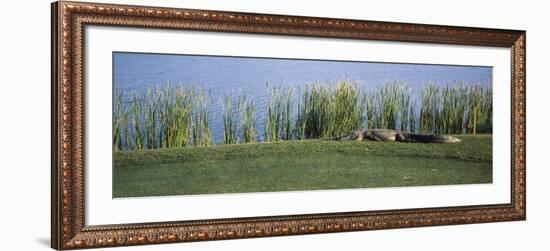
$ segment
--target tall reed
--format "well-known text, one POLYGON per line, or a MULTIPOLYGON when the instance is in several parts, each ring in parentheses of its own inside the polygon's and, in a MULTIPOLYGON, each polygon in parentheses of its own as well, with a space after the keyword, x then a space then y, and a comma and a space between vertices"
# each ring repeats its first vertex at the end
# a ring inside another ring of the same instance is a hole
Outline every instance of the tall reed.
POLYGON ((209 99, 207 95, 203 92, 202 92, 194 97, 194 107, 192 116, 193 118, 192 130, 193 146, 209 146, 213 144, 213 139, 212 134, 210 130, 209 124, 210 118, 210 110, 209 99))
POLYGON ((422 89, 421 98, 420 123, 420 131, 423 133, 436 133, 436 126, 439 120, 438 117, 440 104, 440 100, 439 87, 435 84, 428 84, 422 89))
POLYGON ((330 137, 333 130, 334 120, 332 96, 332 91, 330 88, 318 83, 307 85, 302 96, 298 118, 297 125, 301 126, 300 130, 302 130, 300 138, 323 138, 330 137))
POLYGON ((293 104, 292 99, 293 92, 292 89, 287 89, 289 90, 283 91, 282 95, 284 95, 281 99, 282 106, 281 123, 281 128, 282 132, 280 133, 281 137, 281 139, 286 140, 291 140, 293 136, 293 122, 292 118, 293 114, 292 108, 293 104))
POLYGON ((266 87, 271 93, 267 106, 267 112, 265 120, 264 137, 267 142, 272 141, 276 141, 280 139, 287 140, 291 139, 293 130, 292 125, 292 89, 287 88, 282 85, 276 86, 272 86, 266 85, 266 87))
POLYGON ((122 100, 123 96, 123 92, 121 91, 122 92, 115 93, 115 99, 113 103, 113 147, 114 151, 118 151, 122 149, 123 139, 122 132, 120 131, 124 128, 121 128, 122 125, 123 115, 126 111, 125 110, 124 104, 122 100))
POLYGON ((398 121, 399 103, 399 99, 401 91, 401 83, 395 82, 391 84, 387 83, 382 86, 379 90, 378 94, 376 98, 378 110, 379 126, 380 128, 395 129, 397 128, 398 121))
POLYGON ((239 115, 238 98, 226 94, 222 99, 223 116, 224 132, 224 144, 234 144, 238 143, 238 137, 239 115))
POLYGON ((307 119, 306 117, 308 113, 307 108, 308 110, 308 106, 309 98, 307 88, 306 91, 302 94, 298 94, 299 99, 297 103, 297 112, 295 126, 295 133, 298 139, 302 140, 307 139, 307 134, 306 129, 307 123, 307 119))
POLYGON ((409 131, 413 133, 417 133, 418 132, 417 125, 417 115, 416 117, 417 112, 416 107, 416 103, 412 101, 409 107, 409 111, 408 115, 409 121, 408 123, 409 131))
POLYGON ((144 128, 141 122, 143 119, 144 114, 143 113, 143 109, 142 100, 139 98, 137 93, 134 93, 132 105, 132 124, 133 128, 132 132, 134 147, 139 150, 144 148, 144 128))
POLYGON ((144 101, 145 105, 144 112, 145 110, 144 119, 146 138, 146 146, 148 149, 159 148, 158 139, 157 121, 158 99, 158 93, 153 91, 152 89, 148 89, 147 92, 146 97, 144 101))
POLYGON ((412 99, 412 92, 410 86, 406 85, 399 85, 398 102, 398 106, 400 129, 402 131, 414 131, 411 127, 411 121, 410 117, 414 117, 414 111, 411 110, 411 105, 412 107, 414 101, 412 99))
POLYGON ((366 122, 366 127, 369 131, 370 130, 374 128, 379 128, 379 122, 378 109, 376 105, 376 96, 377 96, 376 92, 371 90, 365 93, 364 92, 364 97, 363 99, 365 112, 366 122))
POLYGON ((242 138, 245 144, 246 143, 256 142, 258 134, 256 126, 257 121, 256 120, 256 108, 254 102, 249 98, 244 95, 239 98, 239 107, 241 122, 242 138))
POLYGON ((121 145, 119 148, 120 150, 127 149, 132 149, 131 142, 130 118, 131 114, 125 106, 124 105, 125 110, 124 108, 122 112, 121 127, 122 127, 121 134, 121 145))

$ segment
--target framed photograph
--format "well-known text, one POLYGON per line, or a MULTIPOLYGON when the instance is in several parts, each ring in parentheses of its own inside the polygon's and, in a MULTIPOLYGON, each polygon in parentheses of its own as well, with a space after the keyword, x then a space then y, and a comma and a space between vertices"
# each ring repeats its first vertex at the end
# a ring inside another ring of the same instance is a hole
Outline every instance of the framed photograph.
POLYGON ((525 151, 525 56, 526 31, 371 21, 72 2, 54 2, 52 10, 52 249, 87 248, 382 229, 524 220, 526 216, 525 151))

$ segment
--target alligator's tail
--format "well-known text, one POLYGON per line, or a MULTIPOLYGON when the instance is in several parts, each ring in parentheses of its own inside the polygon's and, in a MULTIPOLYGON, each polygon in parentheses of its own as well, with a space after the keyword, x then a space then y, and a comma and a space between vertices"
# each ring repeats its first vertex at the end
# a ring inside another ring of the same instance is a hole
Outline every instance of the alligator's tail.
POLYGON ((461 142, 461 140, 455 137, 448 135, 432 135, 412 134, 407 134, 405 138, 409 141, 413 142, 430 143, 456 143, 461 142))

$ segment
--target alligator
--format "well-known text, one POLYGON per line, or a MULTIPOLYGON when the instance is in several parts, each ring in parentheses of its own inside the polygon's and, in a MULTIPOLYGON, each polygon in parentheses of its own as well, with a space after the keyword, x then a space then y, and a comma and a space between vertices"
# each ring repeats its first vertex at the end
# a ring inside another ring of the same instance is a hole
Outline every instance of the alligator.
POLYGON ((372 129, 369 131, 363 130, 359 130, 353 131, 344 136, 335 138, 341 140, 352 140, 361 141, 365 139, 376 141, 393 141, 406 142, 429 143, 457 143, 462 141, 455 137, 448 135, 434 135, 416 134, 387 129, 372 129))

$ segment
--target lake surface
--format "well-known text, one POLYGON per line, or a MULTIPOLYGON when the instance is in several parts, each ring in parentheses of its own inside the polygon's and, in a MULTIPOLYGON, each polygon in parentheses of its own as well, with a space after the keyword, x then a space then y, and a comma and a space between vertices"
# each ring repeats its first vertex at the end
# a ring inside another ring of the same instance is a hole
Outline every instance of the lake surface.
POLYGON ((318 82, 335 84, 338 80, 345 79, 357 81, 359 86, 365 88, 378 88, 386 82, 400 81, 410 85, 417 103, 423 86, 432 83, 443 85, 452 85, 458 82, 488 86, 492 86, 492 66, 462 66, 386 63, 287 59, 234 57, 216 56, 176 55, 113 52, 113 82, 115 90, 122 90, 126 93, 135 91, 139 92, 169 83, 173 86, 185 85, 199 87, 210 93, 212 101, 211 122, 211 128, 215 142, 223 141, 223 127, 220 98, 224 94, 246 95, 254 98, 257 110, 258 131, 263 132, 263 122, 270 92, 266 89, 266 84, 274 86, 281 84, 294 89, 295 97, 306 84, 318 82))

